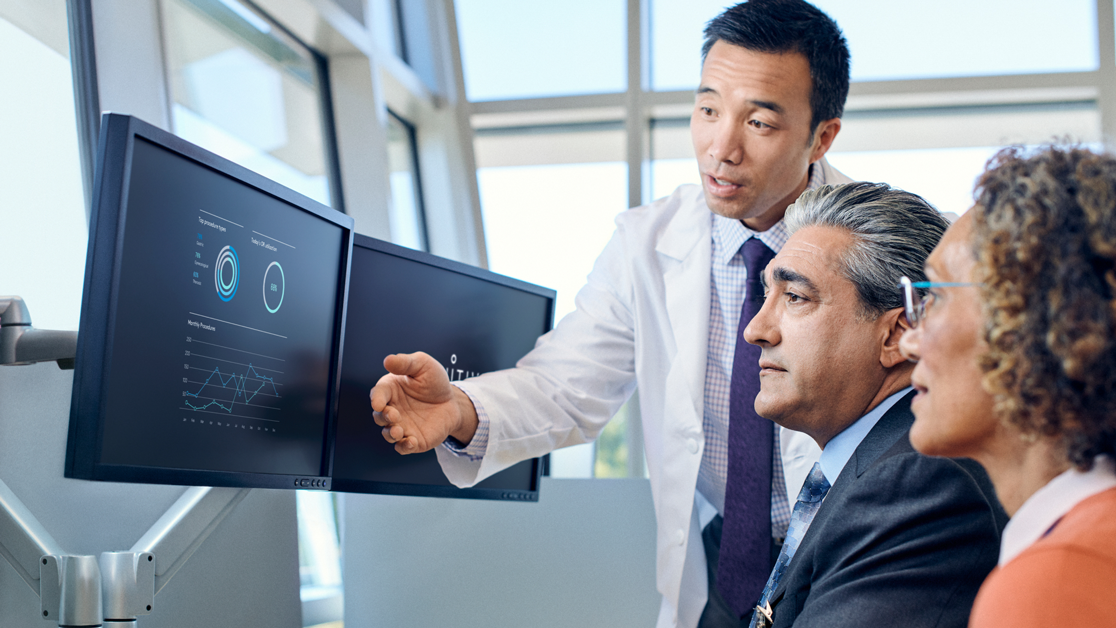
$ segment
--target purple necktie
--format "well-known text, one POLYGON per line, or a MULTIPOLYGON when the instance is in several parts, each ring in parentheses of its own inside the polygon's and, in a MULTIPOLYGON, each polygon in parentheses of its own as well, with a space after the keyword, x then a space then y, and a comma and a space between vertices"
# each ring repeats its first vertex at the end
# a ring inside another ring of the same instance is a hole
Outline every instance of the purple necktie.
POLYGON ((771 569, 771 481, 774 423, 755 414, 754 401, 760 389, 758 362, 761 349, 743 339, 744 330, 763 305, 762 273, 776 253, 753 236, 744 242, 742 251, 747 273, 745 297, 737 332, 730 391, 730 419, 728 441, 728 467, 722 533, 716 583, 725 601, 740 617, 753 608, 763 589, 771 569))

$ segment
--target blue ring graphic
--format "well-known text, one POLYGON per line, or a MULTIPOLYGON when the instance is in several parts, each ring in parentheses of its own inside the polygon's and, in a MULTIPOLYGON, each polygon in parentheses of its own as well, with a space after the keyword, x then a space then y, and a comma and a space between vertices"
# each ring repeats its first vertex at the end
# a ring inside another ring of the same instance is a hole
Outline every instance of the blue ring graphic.
POLYGON ((226 246, 220 251, 215 264, 215 281, 218 294, 222 301, 228 302, 234 297, 238 287, 239 279, 239 263, 237 254, 234 248, 230 246, 226 246), (222 269, 227 264, 231 265, 232 271, 232 275, 230 280, 227 284, 223 281, 222 274, 222 269))
POLYGON ((265 270, 263 288, 263 293, 265 308, 272 314, 277 313, 281 306, 285 295, 285 274, 281 266, 277 261, 273 261, 265 270), (283 290, 280 294, 280 301, 274 309, 270 307, 267 301, 267 276, 272 266, 277 267, 280 273, 283 290))

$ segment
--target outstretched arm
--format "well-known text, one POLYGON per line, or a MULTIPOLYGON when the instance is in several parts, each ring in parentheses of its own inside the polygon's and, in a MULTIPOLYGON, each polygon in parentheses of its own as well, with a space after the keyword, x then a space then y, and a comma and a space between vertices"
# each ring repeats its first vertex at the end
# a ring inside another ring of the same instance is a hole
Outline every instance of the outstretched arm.
POLYGON ((423 352, 408 354, 393 354, 384 359, 384 366, 388 371, 369 393, 375 422, 382 427, 383 436, 401 454, 421 453, 432 449, 451 436, 466 445, 472 440, 478 425, 477 413, 469 397, 457 387, 451 385, 445 370, 435 359, 423 352))

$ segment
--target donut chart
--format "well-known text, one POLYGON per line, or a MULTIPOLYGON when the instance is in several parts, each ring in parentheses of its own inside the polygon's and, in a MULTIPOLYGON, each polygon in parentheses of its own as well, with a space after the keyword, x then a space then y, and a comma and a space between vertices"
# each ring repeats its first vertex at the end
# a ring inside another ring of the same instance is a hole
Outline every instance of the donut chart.
POLYGON ((218 255, 215 265, 215 281, 218 294, 222 301, 228 302, 234 297, 238 287, 239 279, 239 260, 235 249, 231 246, 225 246, 218 255), (225 267, 229 267, 229 273, 225 272, 225 267), (228 281, 224 280, 227 274, 228 281))
POLYGON ((274 314, 278 312, 282 304, 285 293, 285 275, 281 265, 277 261, 273 261, 264 272, 263 292, 264 305, 268 312, 274 314))

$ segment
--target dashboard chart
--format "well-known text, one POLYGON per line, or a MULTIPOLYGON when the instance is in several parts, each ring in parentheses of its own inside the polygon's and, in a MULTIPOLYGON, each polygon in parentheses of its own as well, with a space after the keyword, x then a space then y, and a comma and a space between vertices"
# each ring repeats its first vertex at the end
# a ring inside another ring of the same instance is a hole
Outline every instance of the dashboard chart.
MULTIPOLYGON (((268 410, 277 413, 282 409, 277 405, 281 397, 279 390, 282 384, 276 382, 275 377, 284 375, 282 370, 260 366, 253 362, 248 363, 207 355, 216 354, 237 357, 238 353, 256 356, 257 361, 281 365, 285 360, 199 340, 195 342, 191 336, 186 336, 186 343, 197 348, 185 350, 185 357, 191 361, 183 364, 187 374, 182 380, 187 390, 183 391, 183 410, 212 413, 232 419, 236 418, 279 423, 279 414, 268 415, 268 410), (207 364, 215 364, 211 370, 207 364)), ((263 431, 276 431, 266 426, 260 426, 263 431)))
POLYGON ((336 328, 340 299, 344 236, 338 226, 153 143, 136 138, 128 193, 126 235, 119 266, 117 318, 112 326, 113 344, 102 455, 107 464, 209 469, 233 472, 321 475, 329 411, 331 364, 336 358, 336 328))

